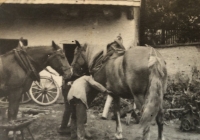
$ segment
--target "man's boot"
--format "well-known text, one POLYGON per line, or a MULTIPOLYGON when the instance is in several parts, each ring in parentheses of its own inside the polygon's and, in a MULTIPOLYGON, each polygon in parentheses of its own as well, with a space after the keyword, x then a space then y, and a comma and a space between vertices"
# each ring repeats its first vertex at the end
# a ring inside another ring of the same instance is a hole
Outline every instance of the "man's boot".
POLYGON ((70 127, 62 127, 62 124, 57 130, 57 132, 61 135, 69 135, 70 133, 70 127))
POLYGON ((78 140, 86 140, 85 137, 86 136, 85 129, 85 124, 87 121, 87 114, 86 110, 87 108, 85 104, 79 99, 77 99, 76 102, 76 111, 77 127, 77 134, 78 140))
POLYGON ((82 124, 77 124, 77 134, 78 140, 86 140, 85 137, 86 136, 84 124, 80 123, 82 124))
POLYGON ((71 121, 71 127, 70 125, 71 135, 70 140, 76 140, 77 138, 77 129, 76 120, 72 118, 71 121))
POLYGON ((85 138, 90 139, 92 138, 92 136, 90 132, 86 129, 85 130, 85 138))

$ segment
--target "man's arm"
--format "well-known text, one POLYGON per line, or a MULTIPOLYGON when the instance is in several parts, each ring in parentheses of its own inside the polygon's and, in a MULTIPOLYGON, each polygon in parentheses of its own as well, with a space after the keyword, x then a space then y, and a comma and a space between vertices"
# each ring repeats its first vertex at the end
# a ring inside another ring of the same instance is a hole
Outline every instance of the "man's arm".
POLYGON ((104 86, 97 82, 90 76, 88 79, 88 82, 90 86, 91 86, 102 93, 107 92, 109 91, 104 87, 104 86))

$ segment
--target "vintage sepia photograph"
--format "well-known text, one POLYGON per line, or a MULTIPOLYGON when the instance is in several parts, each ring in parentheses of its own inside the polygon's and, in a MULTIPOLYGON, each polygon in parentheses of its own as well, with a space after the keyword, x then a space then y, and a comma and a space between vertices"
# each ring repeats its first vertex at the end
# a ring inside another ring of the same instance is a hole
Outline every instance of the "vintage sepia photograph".
POLYGON ((0 140, 200 140, 200 21, 200 0, 0 0, 0 140))

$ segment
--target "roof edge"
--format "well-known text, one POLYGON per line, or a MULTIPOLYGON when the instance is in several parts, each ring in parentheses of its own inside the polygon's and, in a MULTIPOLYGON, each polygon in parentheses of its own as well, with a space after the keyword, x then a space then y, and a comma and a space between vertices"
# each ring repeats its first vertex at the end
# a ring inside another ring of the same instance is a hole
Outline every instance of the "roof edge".
POLYGON ((39 0, 7 0, 2 3, 7 4, 67 4, 71 5, 69 4, 78 5, 108 5, 125 6, 139 6, 141 5, 141 1, 140 0, 124 1, 120 0, 116 1, 112 0, 114 1, 97 0, 86 0, 88 1, 84 0, 41 0, 43 1, 39 0))

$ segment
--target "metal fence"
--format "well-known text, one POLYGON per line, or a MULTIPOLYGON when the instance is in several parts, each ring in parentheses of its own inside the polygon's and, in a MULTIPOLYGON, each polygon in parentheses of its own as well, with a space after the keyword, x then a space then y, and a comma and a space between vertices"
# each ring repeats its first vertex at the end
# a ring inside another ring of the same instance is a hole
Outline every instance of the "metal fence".
POLYGON ((157 30, 155 29, 147 29, 145 33, 145 43, 151 45, 159 45, 172 44, 185 43, 189 43, 200 42, 200 29, 187 30, 171 29, 166 30, 162 29, 157 30))

